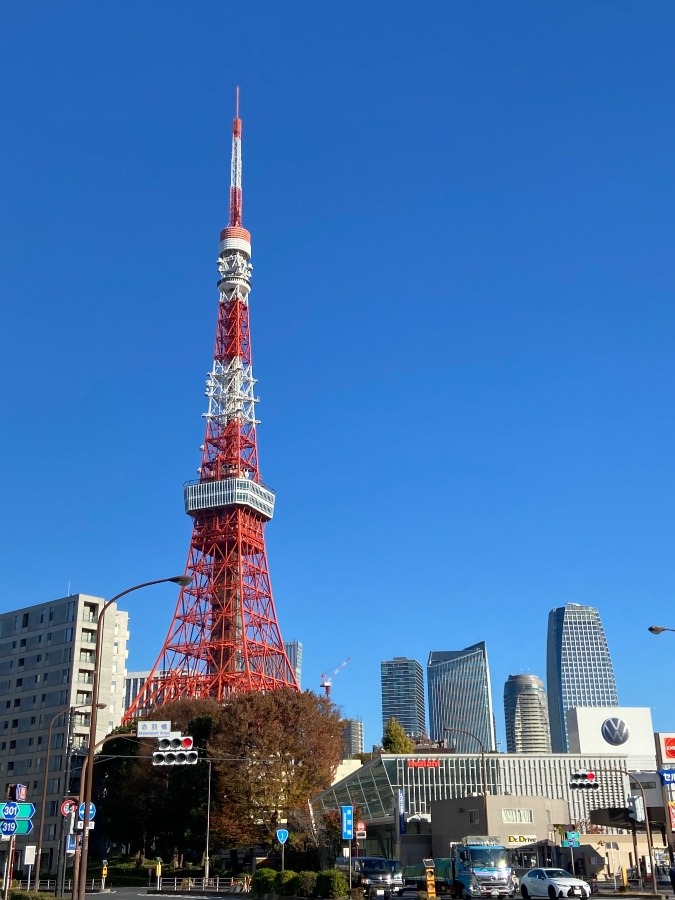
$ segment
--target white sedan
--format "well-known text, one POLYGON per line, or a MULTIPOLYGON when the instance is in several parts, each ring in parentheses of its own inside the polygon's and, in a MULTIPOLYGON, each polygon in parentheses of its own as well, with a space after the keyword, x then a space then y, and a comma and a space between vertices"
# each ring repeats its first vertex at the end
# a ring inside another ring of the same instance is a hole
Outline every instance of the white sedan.
POLYGON ((521 893, 524 900, 530 898, 547 897, 551 900, 570 897, 587 898, 591 896, 591 889, 588 883, 573 876, 567 870, 552 868, 537 868, 529 871, 521 876, 521 893))

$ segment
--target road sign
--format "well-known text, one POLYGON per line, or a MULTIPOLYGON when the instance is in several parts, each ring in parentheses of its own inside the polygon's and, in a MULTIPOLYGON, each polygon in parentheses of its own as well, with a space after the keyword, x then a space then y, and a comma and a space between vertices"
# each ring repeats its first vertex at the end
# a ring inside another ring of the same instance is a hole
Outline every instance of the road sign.
POLYGON ((34 804, 25 802, 19 802, 9 801, 2 806, 0 817, 4 820, 25 819, 29 819, 35 814, 35 808, 34 804))
POLYGON ((364 831, 366 830, 366 826, 364 822, 360 821, 356 823, 356 830, 359 831, 364 831))
POLYGON ((573 831, 568 831, 565 836, 568 841, 578 841, 580 836, 579 832, 573 831))
MULTIPOLYGON (((89 817, 90 821, 94 819, 96 811, 95 803, 90 802, 89 811, 89 817)), ((80 820, 84 820, 85 816, 85 803, 83 802, 79 807, 78 812, 78 816, 80 820)))
POLYGON ((18 823, 13 819, 8 820, 4 820, 0 821, 0 833, 4 836, 9 836, 17 833, 17 829, 18 823))
POLYGON ((276 833, 277 839, 280 844, 285 844, 288 839, 289 835, 288 830, 284 829, 278 829, 276 833))
POLYGON ((358 827, 355 833, 355 836, 357 840, 365 840, 367 836, 367 833, 365 829, 358 829, 358 827))
POLYGON ((580 846, 580 843, 577 839, 576 841, 564 839, 561 841, 563 847, 567 847, 576 848, 580 846))
POLYGON ((658 770, 662 785, 675 785, 675 769, 670 768, 666 769, 662 769, 658 770))
POLYGON ((65 799, 61 805, 60 809, 62 816, 68 816, 72 813, 76 813, 78 804, 76 800, 70 799, 65 799))
POLYGON ((17 835, 27 835, 31 833, 33 829, 33 824, 31 820, 19 820, 15 822, 16 826, 16 830, 14 833, 17 835))
POLYGON ((354 836, 353 806, 349 805, 341 806, 341 820, 342 840, 352 840, 354 836))
MULTIPOLYGON (((82 820, 78 820, 76 824, 77 829, 79 830, 83 830, 84 828, 84 821, 82 820)), ((95 825, 94 821, 90 819, 90 820, 88 824, 88 830, 93 830, 95 825)))
POLYGON ((137 721, 136 726, 136 736, 154 738, 168 735, 172 730, 172 725, 171 721, 149 721, 137 721))
POLYGON ((74 835, 65 835, 65 840, 66 852, 68 855, 72 855, 75 853, 76 845, 76 840, 74 835))

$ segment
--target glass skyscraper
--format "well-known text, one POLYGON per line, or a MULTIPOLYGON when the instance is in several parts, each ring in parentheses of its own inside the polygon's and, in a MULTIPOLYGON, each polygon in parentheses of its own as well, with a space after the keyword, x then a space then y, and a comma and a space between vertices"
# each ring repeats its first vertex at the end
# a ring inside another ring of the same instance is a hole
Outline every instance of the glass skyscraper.
POLYGON ((618 700, 614 672, 604 631, 597 608, 575 604, 568 604, 563 607, 552 609, 549 615, 547 646, 547 684, 552 752, 568 752, 568 738, 565 714, 567 710, 576 707, 618 707, 618 700))
POLYGON ((487 752, 496 751, 495 729, 488 662, 485 642, 480 642, 462 650, 454 651, 431 651, 428 662, 427 675, 430 729, 431 740, 442 741, 447 737, 449 745, 459 752, 474 752, 481 749, 487 752))
POLYGON ((424 683, 422 667, 418 661, 402 657, 396 657, 391 660, 381 662, 382 721, 383 731, 390 718, 395 717, 410 737, 418 738, 426 735, 425 722, 424 683))
POLYGON ((504 687, 504 703, 507 749, 507 753, 551 753, 551 743, 546 692, 543 682, 538 676, 529 674, 509 675, 504 687))

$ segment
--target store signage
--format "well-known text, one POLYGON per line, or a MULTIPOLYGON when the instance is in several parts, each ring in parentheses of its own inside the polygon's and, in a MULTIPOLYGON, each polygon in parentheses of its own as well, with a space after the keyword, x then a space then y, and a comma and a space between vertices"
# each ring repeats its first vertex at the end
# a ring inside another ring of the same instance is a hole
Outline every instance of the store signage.
POLYGON ((508 835, 508 845, 521 844, 525 844, 536 843, 537 839, 536 835, 508 835))
POLYGON ((440 759, 408 759, 407 764, 408 768, 440 768, 440 759))
POLYGON ((664 737, 664 754, 665 758, 671 759, 675 759, 675 737, 664 737))

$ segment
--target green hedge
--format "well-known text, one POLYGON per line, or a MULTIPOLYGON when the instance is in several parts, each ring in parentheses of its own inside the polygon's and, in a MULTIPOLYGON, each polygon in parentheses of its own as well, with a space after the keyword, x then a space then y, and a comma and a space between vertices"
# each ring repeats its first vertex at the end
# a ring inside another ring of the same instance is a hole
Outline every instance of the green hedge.
POLYGON ((28 891, 17 888, 10 888, 8 896, 10 900, 54 900, 53 894, 49 894, 42 892, 32 891, 28 891))
POLYGON ((335 869, 330 869, 318 873, 316 884, 316 896, 323 898, 328 898, 328 900, 335 900, 348 897, 349 888, 347 878, 343 872, 335 869))
POLYGON ((274 869, 262 867, 256 870, 252 879, 251 888, 254 893, 260 894, 275 893, 275 884, 277 873, 274 869))
POLYGON ((303 871, 297 874, 297 897, 310 898, 316 896, 316 885, 318 873, 314 871, 303 871))
POLYGON ((274 888, 276 894, 284 896, 292 896, 296 895, 298 877, 295 872, 288 870, 276 872, 274 888))

